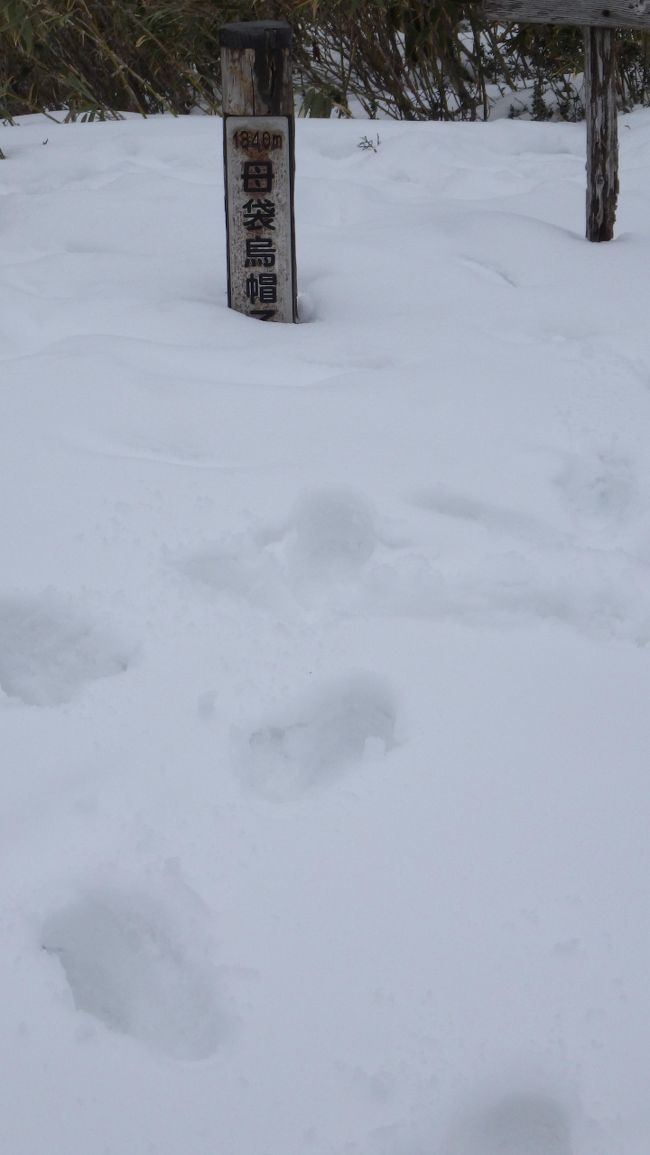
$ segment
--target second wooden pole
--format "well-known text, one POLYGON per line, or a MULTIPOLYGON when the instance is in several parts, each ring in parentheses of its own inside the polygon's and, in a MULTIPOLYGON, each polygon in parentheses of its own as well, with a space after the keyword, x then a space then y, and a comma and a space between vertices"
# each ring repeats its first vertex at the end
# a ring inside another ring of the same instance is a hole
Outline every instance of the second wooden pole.
POLYGON ((596 242, 608 241, 613 238, 619 188, 618 171, 618 142, 617 119, 615 31, 598 27, 588 27, 584 29, 585 53, 585 105, 587 128, 587 208, 586 235, 588 240, 596 242))

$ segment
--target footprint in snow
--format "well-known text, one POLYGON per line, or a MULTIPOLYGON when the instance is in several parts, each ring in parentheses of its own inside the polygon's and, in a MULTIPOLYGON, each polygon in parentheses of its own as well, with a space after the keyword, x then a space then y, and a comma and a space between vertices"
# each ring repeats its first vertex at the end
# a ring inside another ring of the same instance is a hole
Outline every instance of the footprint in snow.
MULTIPOLYGON (((524 511, 491 504, 473 496, 438 487, 412 494, 410 504, 468 529, 472 539, 463 534, 463 555, 459 561, 455 548, 439 553, 436 538, 420 549, 379 531, 372 507, 357 494, 333 489, 303 496, 284 525, 237 535, 184 563, 185 572, 206 587, 285 614, 298 607, 335 609, 341 613, 476 622, 491 627, 535 621, 553 621, 588 635, 610 634, 644 645, 648 635, 648 604, 634 593, 643 576, 634 565, 613 554, 594 559, 592 550, 580 550, 562 531, 524 511), (475 556, 465 557, 469 545, 475 556), (628 607, 638 606, 631 616, 628 607)), ((610 481, 608 501, 626 502, 631 494, 619 474, 620 490, 610 481)), ((294 730, 278 744, 283 748, 299 740, 294 730)))
POLYGON ((92 624, 71 609, 50 599, 0 598, 0 688, 8 697, 16 698, 29 705, 51 706, 66 702, 87 682, 117 674, 127 670, 128 662, 125 653, 92 624))
POLYGON ((288 548, 288 558, 291 568, 299 577, 317 581, 353 577, 373 554, 377 544, 377 538, 372 511, 367 503, 357 495, 344 491, 309 494, 297 504, 292 517, 288 548))
POLYGON ((76 1009, 94 1017, 111 1030, 125 1034, 177 1059, 200 1060, 211 1056, 225 1034, 210 973, 195 957, 162 908, 145 897, 119 891, 104 890, 92 893, 50 917, 43 930, 42 947, 60 960, 76 1009))
POLYGON ((297 502, 289 518, 282 526, 264 528, 226 539, 215 549, 200 554, 189 560, 186 568, 189 575, 215 589, 230 589, 232 593, 251 594, 254 587, 262 589, 264 575, 283 571, 285 580, 311 583, 327 582, 354 578, 374 552, 378 543, 373 512, 367 501, 356 493, 335 490, 308 494, 297 502))
MULTIPOLYGON (((594 551, 591 545, 583 546, 573 536, 519 510, 499 506, 454 491, 440 488, 421 491, 411 496, 412 505, 470 529, 473 538, 464 535, 463 550, 473 549, 469 563, 456 564, 452 550, 441 556, 436 569, 422 569, 421 582, 411 581, 411 609, 425 617, 448 617, 500 627, 503 622, 552 621, 589 636, 607 635, 641 645, 647 644, 650 619, 650 608, 644 564, 633 556, 616 549, 594 551)), ((602 457, 598 461, 572 460, 557 480, 566 501, 582 516, 588 516, 611 532, 616 521, 622 521, 634 508, 638 490, 629 463, 602 457)), ((385 584, 387 607, 397 609, 400 595, 406 601, 396 582, 385 584)))
POLYGON ((280 802, 296 800, 331 783, 366 757, 382 756, 395 745, 396 714, 393 699, 386 686, 373 676, 357 674, 325 688, 298 703, 284 714, 250 731, 241 742, 240 759, 240 775, 244 784, 269 801, 280 802))
POLYGON ((379 542, 372 508, 361 496, 346 490, 314 492, 301 498, 284 524, 232 536, 211 549, 195 556, 183 565, 189 576, 216 591, 242 597, 257 604, 273 604, 283 599, 287 592, 299 600, 309 600, 312 593, 337 584, 354 583, 375 551, 379 542))
POLYGON ((582 456, 568 459, 563 469, 556 478, 556 484, 569 507, 581 516, 606 522, 624 519, 634 511, 639 499, 638 484, 633 464, 628 460, 608 451, 602 451, 591 458, 582 456))
POLYGON ((502 1099, 490 1107, 462 1122, 458 1127, 451 1145, 451 1155, 572 1155, 571 1129, 566 1112, 558 1103, 544 1095, 530 1094, 513 1094, 502 1099))
POLYGON ((411 504, 436 515, 464 523, 471 528, 477 528, 492 534, 501 534, 537 545, 548 546, 562 546, 565 540, 563 535, 550 525, 534 516, 515 509, 488 502, 471 495, 440 487, 421 491, 412 495, 411 504))

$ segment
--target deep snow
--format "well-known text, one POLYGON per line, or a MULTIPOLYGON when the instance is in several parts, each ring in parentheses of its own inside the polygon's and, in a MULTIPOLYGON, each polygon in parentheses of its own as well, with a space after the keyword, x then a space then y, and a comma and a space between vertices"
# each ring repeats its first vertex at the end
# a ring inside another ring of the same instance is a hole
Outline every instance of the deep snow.
POLYGON ((3 130, 0 171, 1 751, 0 1149, 13 1155, 646 1155, 650 1148, 649 709, 650 575, 650 217, 650 113, 621 118, 622 189, 616 242, 596 247, 584 242, 584 127, 526 123, 381 125, 377 152, 357 147, 368 126, 356 121, 297 124, 297 219, 302 325, 265 325, 227 311, 220 121, 198 117, 57 126, 35 117, 3 130))

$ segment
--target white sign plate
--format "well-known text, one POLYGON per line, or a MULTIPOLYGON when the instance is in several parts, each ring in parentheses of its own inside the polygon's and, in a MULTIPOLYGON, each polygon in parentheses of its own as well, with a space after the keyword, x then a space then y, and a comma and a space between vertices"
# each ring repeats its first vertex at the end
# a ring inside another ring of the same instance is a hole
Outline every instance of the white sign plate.
POLYGON ((294 321, 294 248, 292 234, 291 167, 289 119, 285 117, 230 117, 225 120, 226 198, 229 274, 229 305, 239 312, 262 319, 289 322, 294 321))

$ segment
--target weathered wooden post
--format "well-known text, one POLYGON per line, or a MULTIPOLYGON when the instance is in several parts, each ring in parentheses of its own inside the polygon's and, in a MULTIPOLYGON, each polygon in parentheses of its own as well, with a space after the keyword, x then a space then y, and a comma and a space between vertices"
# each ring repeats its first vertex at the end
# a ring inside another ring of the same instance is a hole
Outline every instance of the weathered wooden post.
POLYGON ((617 127, 615 30, 619 28, 650 29, 650 0, 528 0, 484 0, 484 9, 488 19, 505 23, 569 24, 583 27, 585 39, 585 105, 587 124, 587 211, 586 236, 591 241, 607 241, 613 238, 618 192, 618 140, 617 127))
POLYGON ((615 33, 611 30, 598 27, 586 27, 584 31, 585 63, 585 107, 587 126, 587 202, 586 235, 590 241, 601 242, 613 239, 619 186, 618 175, 618 127, 617 123, 615 33))
POLYGON ((223 128, 229 307, 261 320, 294 322, 298 320, 294 211, 295 138, 291 55, 292 33, 289 25, 280 21, 237 22, 223 26, 220 33, 223 99, 223 128))

